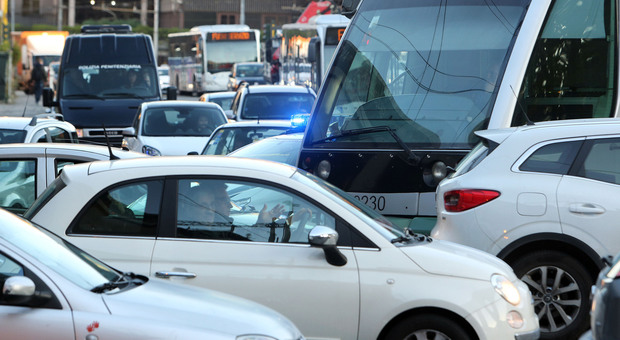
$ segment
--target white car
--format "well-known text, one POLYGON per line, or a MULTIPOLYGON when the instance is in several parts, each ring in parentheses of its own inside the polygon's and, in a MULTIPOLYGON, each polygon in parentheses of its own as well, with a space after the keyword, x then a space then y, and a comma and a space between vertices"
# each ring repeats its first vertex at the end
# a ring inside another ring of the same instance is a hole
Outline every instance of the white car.
POLYGON ((217 292, 150 279, 143 275, 119 272, 50 232, 8 212, 0 210, 0 323, 3 339, 128 339, 200 339, 235 340, 278 339, 301 340, 302 336, 298 329, 286 318, 272 310, 249 301, 217 292))
POLYGON ((486 253, 453 243, 434 240, 420 235, 408 235, 398 232, 382 217, 354 198, 314 176, 285 164, 253 159, 212 156, 176 156, 129 160, 105 161, 69 166, 25 214, 26 218, 41 224, 114 266, 159 277, 235 294, 271 307, 291 319, 308 339, 410 339, 414 336, 429 339, 537 339, 539 327, 529 291, 504 262, 486 253))
POLYGON ((260 140, 270 137, 283 134, 291 131, 294 127, 289 120, 263 120, 261 121, 247 121, 227 123, 217 128, 210 137, 201 153, 203 155, 226 155, 242 147, 260 140))
POLYGON ((234 117, 231 110, 232 102, 235 96, 236 92, 234 91, 222 91, 220 92, 211 92, 202 94, 199 98, 199 101, 206 102, 211 102, 220 105, 226 114, 229 121, 234 121, 234 117))
POLYGON ((157 71, 160 87, 162 93, 165 93, 168 87, 170 87, 169 69, 168 65, 161 65, 157 67, 157 71))
POLYGON ((123 136, 122 147, 131 151, 142 152, 151 156, 174 155, 186 155, 191 152, 196 152, 203 149, 212 132, 219 126, 228 122, 227 118, 221 107, 217 104, 195 101, 187 101, 167 100, 163 101, 144 102, 140 105, 132 126, 123 130, 123 136))
POLYGON ((19 214, 24 212, 56 177, 64 166, 98 160, 104 160, 143 157, 148 157, 144 154, 96 145, 63 143, 26 143, 22 144, 0 144, 0 207, 19 214))
POLYGON ((620 234, 617 227, 620 215, 617 203, 620 197, 620 119, 589 119, 539 123, 515 128, 480 131, 475 133, 483 139, 457 167, 456 172, 440 183, 437 189, 437 221, 431 235, 435 238, 453 241, 483 250, 499 257, 512 266, 518 276, 529 285, 534 297, 536 311, 540 318, 541 333, 557 339, 566 339, 582 333, 588 326, 590 288, 603 264, 600 258, 620 252, 620 234))
POLYGON ((243 83, 238 86, 237 92, 231 106, 232 113, 237 121, 250 120, 289 120, 296 115, 310 113, 316 97, 314 90, 309 87, 292 85, 288 86, 282 85, 251 85, 247 83, 243 83))
POLYGON ((41 142, 56 143, 78 143, 78 139, 76 129, 71 123, 64 121, 63 116, 59 114, 40 114, 33 117, 0 117, 0 144, 13 143, 37 143, 41 142))

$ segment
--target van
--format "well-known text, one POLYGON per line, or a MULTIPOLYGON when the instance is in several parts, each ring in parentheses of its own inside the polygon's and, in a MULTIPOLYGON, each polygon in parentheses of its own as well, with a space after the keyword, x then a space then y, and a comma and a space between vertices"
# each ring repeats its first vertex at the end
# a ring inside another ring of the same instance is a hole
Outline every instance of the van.
MULTIPOLYGON (((55 98, 52 89, 44 89, 44 106, 57 108, 69 122, 76 126, 79 140, 97 144, 108 143, 107 136, 111 145, 120 146, 122 139, 121 131, 131 125, 139 106, 142 102, 162 100, 162 96, 158 80, 156 59, 153 50, 153 44, 150 36, 132 32, 131 25, 86 25, 81 27, 81 33, 68 36, 63 51, 58 78, 58 87, 55 98)), ((169 99, 176 99, 176 88, 172 88, 167 91, 169 99)))

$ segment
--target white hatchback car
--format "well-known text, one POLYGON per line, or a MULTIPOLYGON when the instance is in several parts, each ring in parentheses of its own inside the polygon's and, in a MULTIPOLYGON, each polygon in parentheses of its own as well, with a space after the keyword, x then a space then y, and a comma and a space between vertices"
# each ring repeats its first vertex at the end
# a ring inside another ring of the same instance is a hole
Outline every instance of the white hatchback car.
POLYGON ((219 126, 228 122, 227 118, 221 107, 217 104, 195 101, 187 101, 167 100, 161 101, 144 102, 140 105, 132 126, 123 130, 123 136, 122 147, 131 151, 142 152, 151 156, 174 155, 186 155, 191 152, 196 152, 203 149, 213 131, 219 126))
POLYGON ((309 339, 409 339, 413 336, 425 339, 537 339, 538 321, 532 307, 530 292, 505 263, 486 253, 453 243, 433 240, 420 235, 404 235, 392 228, 389 222, 354 198, 314 176, 285 164, 245 158, 185 156, 96 162, 66 167, 58 178, 25 214, 27 218, 46 227, 111 264, 134 271, 235 294, 266 305, 289 317, 309 339))
POLYGON ((279 313, 258 304, 222 293, 156 280, 132 273, 123 273, 106 265, 80 249, 42 228, 5 211, 0 210, 0 327, 3 339, 45 339, 54 340, 77 339, 196 339, 239 340, 274 339, 303 340, 302 335, 294 325, 279 313))
POLYGON ((76 129, 71 123, 64 121, 62 114, 40 114, 33 117, 0 117, 0 144, 13 143, 37 143, 41 142, 56 143, 78 143, 78 138, 76 129))
POLYGON ((588 119, 539 123, 529 126, 476 132, 483 140, 460 163, 455 172, 441 182, 437 189, 437 222, 431 234, 434 238, 449 240, 477 248, 498 256, 512 266, 518 276, 529 285, 534 297, 536 311, 540 318, 541 333, 557 339, 566 339, 580 335, 588 325, 590 288, 602 266, 601 258, 620 252, 620 236, 617 225, 620 215, 617 202, 620 198, 620 119, 588 119))
POLYGON ((0 207, 18 214, 23 213, 56 177, 64 166, 98 160, 104 160, 143 157, 149 157, 145 154, 97 145, 63 143, 24 143, 20 144, 0 144, 0 207))

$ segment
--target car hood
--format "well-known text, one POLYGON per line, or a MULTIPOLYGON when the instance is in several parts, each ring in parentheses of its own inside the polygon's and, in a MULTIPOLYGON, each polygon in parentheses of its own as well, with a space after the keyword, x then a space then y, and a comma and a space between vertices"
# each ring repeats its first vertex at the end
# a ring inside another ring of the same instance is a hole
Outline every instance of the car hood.
POLYGON ((65 120, 70 122, 77 128, 102 128, 102 122, 105 122, 105 127, 108 128, 128 127, 132 125, 136 113, 141 103, 146 101, 159 100, 159 98, 140 99, 136 98, 92 99, 63 99, 60 100, 60 110, 65 120))
POLYGON ((436 275, 455 276, 479 280, 489 280, 492 274, 501 274, 507 277, 511 281, 515 281, 517 278, 510 266, 498 258, 490 254, 470 247, 447 241, 433 239, 432 241, 420 246, 404 246, 399 248, 414 262, 425 271, 436 275))
POLYGON ((132 289, 125 290, 115 293, 102 294, 103 299, 112 315, 130 318, 144 317, 156 322, 160 321, 169 325, 174 321, 179 328, 202 329, 213 330, 222 333, 235 335, 248 334, 258 334, 269 335, 278 339, 299 339, 301 334, 294 324, 277 312, 254 302, 219 292, 199 288, 184 284, 179 284, 163 281, 159 279, 150 279, 146 284, 132 289))
POLYGON ((201 136, 191 137, 183 136, 161 137, 151 137, 141 136, 142 145, 147 145, 155 148, 160 151, 162 155, 170 156, 175 155, 186 155, 190 152, 194 151, 200 154, 206 145, 209 138, 209 136, 201 136))

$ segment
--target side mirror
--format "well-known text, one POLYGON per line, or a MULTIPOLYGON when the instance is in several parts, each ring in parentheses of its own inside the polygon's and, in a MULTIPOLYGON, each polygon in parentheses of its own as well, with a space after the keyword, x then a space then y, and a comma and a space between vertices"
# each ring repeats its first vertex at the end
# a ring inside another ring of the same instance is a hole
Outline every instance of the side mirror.
POLYGON ((128 127, 126 128, 125 128, 121 131, 122 135, 122 136, 127 137, 136 137, 136 132, 134 127, 128 127))
POLYGON ((320 49, 320 39, 317 37, 313 37, 312 39, 311 37, 308 47, 308 52, 307 59, 309 63, 313 63, 317 61, 319 59, 320 49))
POLYGON ((351 19, 355 13, 360 2, 360 0, 343 0, 342 5, 342 14, 351 19))
POLYGON ((2 296, 4 300, 10 303, 15 304, 22 304, 29 301, 35 294, 36 288, 34 282, 30 278, 23 276, 14 276, 7 278, 2 288, 2 296))
POLYGON ((177 98, 177 88, 174 86, 169 86, 166 90, 167 101, 168 100, 176 100, 177 98))
POLYGON ((190 153, 189 151, 187 155, 199 155, 198 152, 194 151, 191 151, 190 153))
POLYGON ((225 114, 228 119, 234 120, 236 118, 232 110, 228 109, 230 110, 224 110, 225 114))
POLYGON ((327 262, 334 266, 344 266, 347 262, 346 256, 337 248, 338 234, 335 230, 325 226, 315 226, 310 232, 308 236, 309 243, 313 246, 323 248, 327 262))
POLYGON ((50 88, 44 88, 43 91, 42 96, 43 102, 43 106, 47 107, 51 107, 54 106, 54 91, 50 88))

